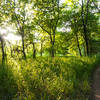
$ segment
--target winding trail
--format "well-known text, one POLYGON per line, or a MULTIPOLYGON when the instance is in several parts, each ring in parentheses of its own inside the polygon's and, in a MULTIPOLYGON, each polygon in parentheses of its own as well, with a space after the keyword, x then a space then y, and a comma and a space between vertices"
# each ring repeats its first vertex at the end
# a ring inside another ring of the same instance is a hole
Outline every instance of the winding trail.
POLYGON ((100 100, 100 67, 98 67, 95 72, 94 75, 93 79, 94 78, 93 88, 93 92, 94 96, 93 95, 93 100, 100 100))

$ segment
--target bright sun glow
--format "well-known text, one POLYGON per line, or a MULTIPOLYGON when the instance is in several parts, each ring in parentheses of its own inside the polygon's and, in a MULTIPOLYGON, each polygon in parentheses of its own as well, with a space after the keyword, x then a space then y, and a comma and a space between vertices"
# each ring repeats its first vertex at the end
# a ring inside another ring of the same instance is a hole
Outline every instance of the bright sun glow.
POLYGON ((66 2, 65 1, 65 0, 61 0, 60 3, 66 2))
POLYGON ((8 41, 12 44, 15 44, 21 40, 21 37, 20 36, 15 34, 16 30, 15 30, 10 27, 6 27, 8 28, 4 29, 0 27, 0 33, 4 39, 8 41))
POLYGON ((13 44, 17 44, 15 43, 18 42, 21 40, 21 37, 17 35, 15 35, 11 33, 10 33, 4 38, 13 44))

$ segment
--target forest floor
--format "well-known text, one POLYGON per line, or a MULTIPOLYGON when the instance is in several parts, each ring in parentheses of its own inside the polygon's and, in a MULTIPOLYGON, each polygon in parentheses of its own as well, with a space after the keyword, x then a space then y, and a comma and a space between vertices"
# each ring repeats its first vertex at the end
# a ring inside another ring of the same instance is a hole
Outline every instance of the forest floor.
POLYGON ((93 78, 93 100, 100 100, 100 67, 98 67, 95 72, 93 78))

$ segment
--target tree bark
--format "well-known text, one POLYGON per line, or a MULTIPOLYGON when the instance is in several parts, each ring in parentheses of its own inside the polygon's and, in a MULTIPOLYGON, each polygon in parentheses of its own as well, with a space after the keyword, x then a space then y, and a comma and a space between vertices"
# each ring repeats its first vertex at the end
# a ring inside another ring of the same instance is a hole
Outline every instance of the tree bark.
POLYGON ((42 57, 43 49, 43 43, 41 43, 41 55, 42 57))
POLYGON ((22 50, 24 59, 26 59, 25 47, 24 42, 24 36, 22 36, 22 47, 23 49, 22 50))
POLYGON ((80 56, 82 56, 80 45, 78 36, 77 31, 78 33, 78 27, 75 25, 77 25, 76 20, 74 17, 74 32, 76 37, 77 45, 80 56))
POLYGON ((2 54, 2 65, 5 61, 5 55, 4 46, 4 42, 1 38, 1 42, 2 54))
POLYGON ((11 47, 11 57, 13 57, 13 51, 11 47))
POLYGON ((87 24, 88 12, 88 6, 89 0, 87 0, 87 4, 86 9, 87 10, 86 13, 86 17, 84 19, 84 15, 85 17, 83 6, 84 8, 83 1, 83 0, 82 1, 82 12, 81 10, 82 22, 83 26, 84 38, 86 46, 86 54, 88 57, 89 53, 89 39, 87 33, 87 24))
POLYGON ((81 50, 78 37, 77 33, 75 33, 76 35, 77 45, 79 52, 80 56, 82 56, 81 50))
POLYGON ((33 41, 33 58, 36 58, 36 54, 35 43, 33 41))
POLYGON ((52 41, 52 45, 51 56, 54 57, 55 55, 54 44, 56 42, 52 41))

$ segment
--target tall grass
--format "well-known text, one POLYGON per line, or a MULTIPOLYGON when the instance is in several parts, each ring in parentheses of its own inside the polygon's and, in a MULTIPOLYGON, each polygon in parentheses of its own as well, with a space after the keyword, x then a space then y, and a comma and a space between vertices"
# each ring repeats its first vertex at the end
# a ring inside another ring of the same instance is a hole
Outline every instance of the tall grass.
POLYGON ((16 60, 9 58, 7 63, 6 67, 1 66, 0 73, 0 89, 1 93, 0 94, 1 100, 88 100, 91 92, 91 75, 96 66, 98 65, 100 56, 94 56, 92 57, 68 57, 56 57, 52 59, 53 58, 41 58, 22 60, 16 60), (4 98, 5 96, 6 98, 6 99, 4 98), (7 91, 9 92, 4 92, 7 91))
POLYGON ((14 77, 12 69, 8 68, 7 64, 6 66, 4 66, 0 65, 0 100, 11 100, 11 98, 15 97, 15 96, 17 92, 17 85, 15 77, 14 77))

